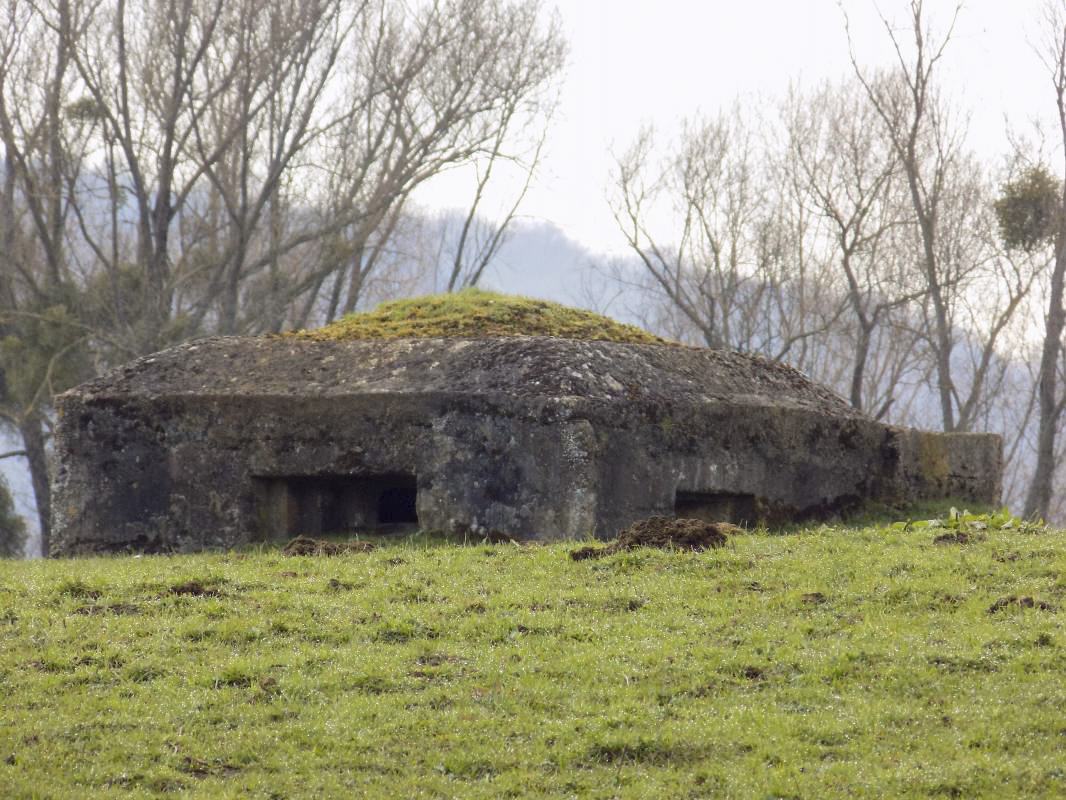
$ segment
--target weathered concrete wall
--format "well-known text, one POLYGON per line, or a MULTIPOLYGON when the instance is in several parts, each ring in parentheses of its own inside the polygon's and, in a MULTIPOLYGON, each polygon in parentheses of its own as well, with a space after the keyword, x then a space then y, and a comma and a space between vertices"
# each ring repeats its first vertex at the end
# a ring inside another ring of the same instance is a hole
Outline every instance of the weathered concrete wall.
POLYGON ((692 348, 526 338, 471 340, 415 340, 324 343, 265 337, 204 340, 155 355, 59 397, 56 442, 58 466, 55 488, 54 553, 63 554, 120 551, 199 550, 334 528, 386 528, 417 524, 423 528, 537 539, 611 535, 639 518, 677 512, 746 522, 824 515, 865 499, 897 500, 952 496, 989 504, 999 500, 1001 466, 1000 438, 988 435, 947 436, 886 427, 851 410, 841 399, 790 369, 747 357, 692 348))

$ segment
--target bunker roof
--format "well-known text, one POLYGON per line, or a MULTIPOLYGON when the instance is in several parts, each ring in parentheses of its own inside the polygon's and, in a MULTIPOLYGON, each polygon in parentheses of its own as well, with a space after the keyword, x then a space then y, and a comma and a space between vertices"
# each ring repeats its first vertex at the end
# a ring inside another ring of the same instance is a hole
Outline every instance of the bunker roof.
POLYGON ((567 397, 601 406, 628 404, 676 406, 719 403, 785 406, 837 417, 862 416, 838 396, 789 367, 750 355, 678 345, 596 314, 541 301, 503 296, 474 290, 451 296, 434 296, 387 304, 373 312, 352 315, 326 328, 294 334, 251 337, 217 337, 198 340, 139 359, 79 389, 88 396, 208 397, 213 396, 277 396, 332 397, 381 394, 431 394, 476 396, 514 406, 567 397))

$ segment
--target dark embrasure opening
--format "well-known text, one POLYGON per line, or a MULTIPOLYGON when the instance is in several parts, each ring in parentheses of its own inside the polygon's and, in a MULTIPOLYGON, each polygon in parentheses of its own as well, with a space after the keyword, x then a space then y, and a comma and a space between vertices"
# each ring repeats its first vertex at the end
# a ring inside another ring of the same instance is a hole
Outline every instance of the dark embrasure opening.
POLYGON ((418 523, 416 504, 417 489, 413 478, 409 485, 388 486, 381 491, 377 505, 378 523, 383 525, 387 524, 418 523))
POLYGON ((273 476, 256 478, 261 527, 266 538, 281 538, 302 535, 339 534, 359 532, 381 532, 417 528, 417 478, 409 473, 365 476, 273 476))
POLYGON ((755 527, 758 523, 758 511, 755 496, 750 494, 715 492, 695 492, 678 490, 675 495, 675 516, 679 518, 692 518, 712 522, 725 522, 748 527, 755 527))

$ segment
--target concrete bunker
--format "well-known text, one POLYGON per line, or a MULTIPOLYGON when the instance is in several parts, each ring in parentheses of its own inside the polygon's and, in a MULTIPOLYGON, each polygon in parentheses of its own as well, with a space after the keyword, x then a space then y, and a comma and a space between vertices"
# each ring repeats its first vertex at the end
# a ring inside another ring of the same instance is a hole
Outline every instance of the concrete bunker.
POLYGON ((943 498, 986 504, 998 503, 1002 465, 1001 442, 996 435, 932 433, 889 426, 871 419, 791 368, 742 354, 659 343, 593 341, 542 336, 325 340, 287 336, 207 338, 151 355, 59 396, 56 435, 57 468, 54 486, 53 553, 196 551, 307 534, 427 530, 531 540, 613 536, 640 518, 672 514, 751 525, 825 516, 862 500, 893 502, 943 498))

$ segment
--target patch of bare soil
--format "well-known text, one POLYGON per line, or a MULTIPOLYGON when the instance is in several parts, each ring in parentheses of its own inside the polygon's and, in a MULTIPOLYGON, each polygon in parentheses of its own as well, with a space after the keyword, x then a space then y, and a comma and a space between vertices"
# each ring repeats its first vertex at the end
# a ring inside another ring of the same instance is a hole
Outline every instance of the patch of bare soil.
POLYGON ((141 611, 138 606, 126 603, 114 603, 107 605, 89 605, 76 608, 73 613, 84 615, 98 615, 108 613, 119 615, 128 615, 137 614, 141 611))
POLYGON ((368 552, 376 547, 372 542, 356 541, 341 543, 336 543, 304 536, 299 536, 289 541, 282 551, 285 556, 332 556, 368 552))
POLYGON ((726 545, 728 535, 742 530, 736 526, 722 522, 708 522, 703 520, 654 516, 635 523, 622 531, 615 541, 604 547, 586 547, 571 552, 571 559, 578 560, 600 558, 619 552, 644 547, 700 551, 726 545))
POLYGON ((262 703, 269 702, 282 691, 276 679, 270 676, 266 676, 259 680, 249 699, 251 703, 262 703))
POLYGON ((218 777, 229 777, 239 772, 240 768, 224 762, 220 759, 214 759, 213 761, 185 756, 178 768, 182 771, 197 778, 218 777))
POLYGON ((962 531, 950 532, 938 536, 933 539, 933 544, 938 545, 958 544, 963 545, 978 541, 983 538, 973 534, 962 531))
POLYGON ((202 596, 221 597, 222 593, 219 589, 206 587, 198 581, 190 581, 184 583, 173 585, 166 593, 171 595, 204 597, 202 596))
POLYGON ((421 655, 416 661, 417 665, 424 666, 437 667, 446 664, 457 664, 462 663, 462 659, 451 655, 436 653, 421 655))
POLYGON ((1053 612, 1058 610, 1057 607, 1045 601, 1039 600, 1029 596, 1020 597, 1012 595, 999 599, 989 607, 988 613, 992 614, 1008 608, 1029 609, 1034 609, 1053 612))

